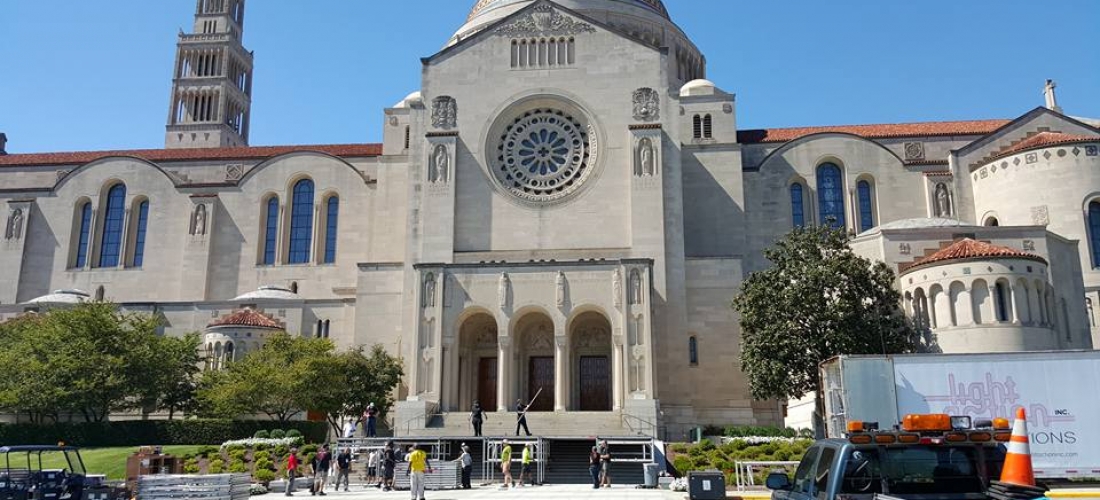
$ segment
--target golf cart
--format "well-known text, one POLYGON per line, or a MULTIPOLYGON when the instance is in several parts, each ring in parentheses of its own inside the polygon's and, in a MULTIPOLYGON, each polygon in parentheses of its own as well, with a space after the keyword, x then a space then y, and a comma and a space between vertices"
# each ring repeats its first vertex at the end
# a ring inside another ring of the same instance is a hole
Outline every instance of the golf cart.
MULTIPOLYGON (((90 492, 105 493, 110 491, 103 483, 102 476, 89 478, 77 448, 66 446, 0 446, 0 500, 85 500, 90 492)), ((106 498, 111 495, 102 496, 95 495, 96 498, 106 498)))

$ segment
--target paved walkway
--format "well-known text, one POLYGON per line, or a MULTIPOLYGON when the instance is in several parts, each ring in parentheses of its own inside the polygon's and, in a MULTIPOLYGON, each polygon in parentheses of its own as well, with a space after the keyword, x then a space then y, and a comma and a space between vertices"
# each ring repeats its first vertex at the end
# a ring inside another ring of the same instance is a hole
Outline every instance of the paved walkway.
MULTIPOLYGON (((504 499, 587 500, 683 500, 687 498, 686 493, 678 493, 666 491, 639 489, 624 486, 598 490, 582 485, 550 485, 546 486, 516 488, 511 490, 501 490, 496 487, 476 487, 470 490, 442 491, 427 491, 427 500, 504 499)), ((325 500, 405 500, 410 499, 409 491, 383 492, 374 488, 353 487, 351 492, 328 492, 325 500)), ((293 497, 315 499, 308 492, 299 490, 293 497)), ((264 497, 270 500, 283 497, 281 492, 274 492, 264 497)))

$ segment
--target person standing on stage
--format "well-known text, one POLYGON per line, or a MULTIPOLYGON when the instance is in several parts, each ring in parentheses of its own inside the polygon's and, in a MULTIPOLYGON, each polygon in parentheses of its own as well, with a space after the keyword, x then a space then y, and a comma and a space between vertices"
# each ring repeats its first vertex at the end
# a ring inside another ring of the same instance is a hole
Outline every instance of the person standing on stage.
POLYGON ((471 423, 473 427, 475 437, 482 437, 482 425, 485 420, 487 420, 484 412, 479 402, 475 400, 471 415, 471 423))
POLYGON ((515 433, 516 437, 520 435, 520 428, 522 428, 528 437, 532 435, 528 427, 526 416, 527 410, 529 409, 529 405, 525 405, 522 400, 517 400, 516 404, 517 420, 517 424, 515 433))
POLYGON ((373 438, 377 437, 376 430, 376 422, 378 411, 373 402, 370 402, 364 414, 366 421, 365 425, 366 427, 366 434, 368 438, 373 438))

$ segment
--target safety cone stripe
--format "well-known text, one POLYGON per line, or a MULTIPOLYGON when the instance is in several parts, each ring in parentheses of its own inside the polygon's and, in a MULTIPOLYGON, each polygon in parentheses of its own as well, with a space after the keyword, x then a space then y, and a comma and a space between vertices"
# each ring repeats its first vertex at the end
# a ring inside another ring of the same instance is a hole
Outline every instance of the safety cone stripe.
POLYGON ((1001 482, 1022 487, 1035 487, 1035 482, 1027 430, 1026 412, 1021 407, 1017 412, 1010 439, 1007 445, 1007 452, 1002 470, 1001 482))
POLYGON ((1010 442, 1007 447, 1007 451, 1009 454, 1030 455, 1029 443, 1025 442, 1010 442))

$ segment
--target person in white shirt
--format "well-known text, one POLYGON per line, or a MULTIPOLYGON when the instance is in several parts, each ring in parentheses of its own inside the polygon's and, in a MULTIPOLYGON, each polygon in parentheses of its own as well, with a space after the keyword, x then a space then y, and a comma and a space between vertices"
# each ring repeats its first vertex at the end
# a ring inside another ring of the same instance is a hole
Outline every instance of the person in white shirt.
POLYGON ((369 484, 378 481, 378 487, 381 487, 381 477, 378 473, 378 469, 381 461, 382 454, 381 450, 375 450, 369 454, 368 463, 368 476, 367 483, 369 484))

